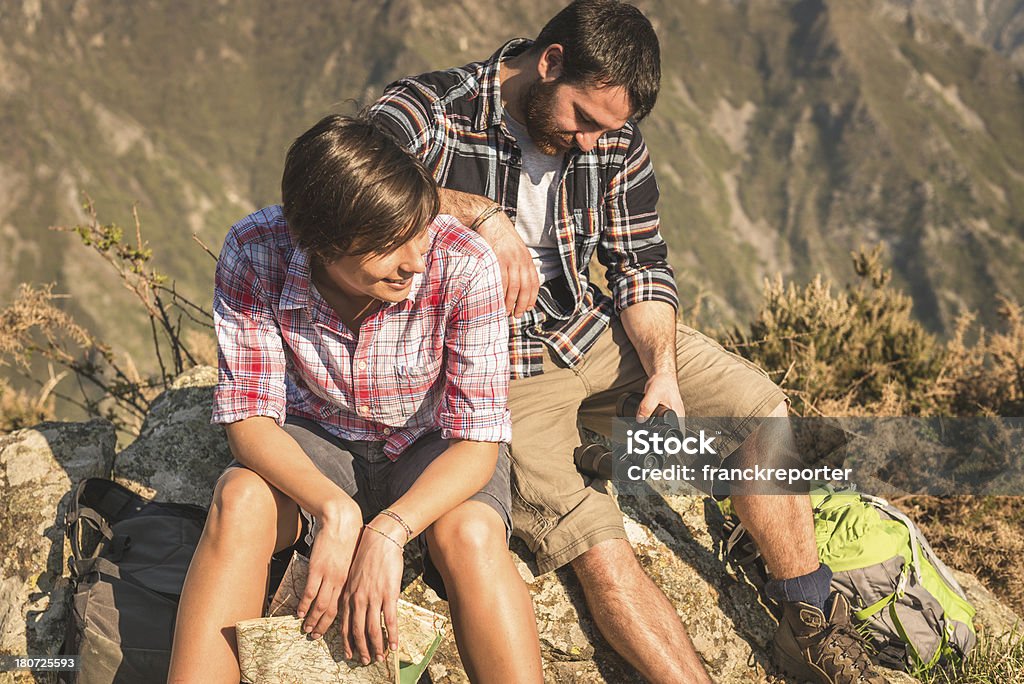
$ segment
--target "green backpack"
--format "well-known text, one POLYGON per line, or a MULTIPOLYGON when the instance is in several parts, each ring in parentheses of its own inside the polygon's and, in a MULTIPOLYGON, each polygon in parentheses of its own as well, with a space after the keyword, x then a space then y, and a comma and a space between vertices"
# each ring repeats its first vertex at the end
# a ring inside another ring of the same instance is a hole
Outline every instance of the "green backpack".
MULTIPOLYGON (((850 599, 854 619, 867 635, 875 651, 875 658, 881 665, 914 672, 932 668, 941 662, 961 660, 975 646, 977 638, 972 619, 975 612, 949 568, 940 561, 920 531, 910 519, 883 499, 848 489, 839 491, 827 486, 810 491, 819 559, 833 570, 832 588, 850 599)), ((730 500, 718 504, 725 517, 725 551, 727 560, 762 590, 768 576, 752 539, 733 513, 730 500)))

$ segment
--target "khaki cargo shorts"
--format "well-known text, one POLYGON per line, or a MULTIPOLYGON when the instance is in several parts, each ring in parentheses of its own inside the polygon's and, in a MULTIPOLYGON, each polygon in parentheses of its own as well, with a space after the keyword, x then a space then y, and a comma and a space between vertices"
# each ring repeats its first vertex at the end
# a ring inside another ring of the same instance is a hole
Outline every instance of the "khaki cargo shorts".
MULTIPOLYGON (((622 516, 604 480, 585 477, 576 470, 572 453, 582 442, 576 419, 586 428, 610 437, 616 404, 621 393, 642 391, 647 379, 639 358, 617 318, 576 368, 565 368, 548 351, 542 375, 511 381, 509 403, 512 418, 511 471, 513 534, 523 539, 535 554, 541 574, 559 568, 605 540, 626 537, 622 516)), ((680 393, 688 416, 735 417, 719 438, 719 452, 725 459, 750 433, 759 418, 766 416, 787 398, 760 368, 689 327, 677 323, 677 358, 680 393)))

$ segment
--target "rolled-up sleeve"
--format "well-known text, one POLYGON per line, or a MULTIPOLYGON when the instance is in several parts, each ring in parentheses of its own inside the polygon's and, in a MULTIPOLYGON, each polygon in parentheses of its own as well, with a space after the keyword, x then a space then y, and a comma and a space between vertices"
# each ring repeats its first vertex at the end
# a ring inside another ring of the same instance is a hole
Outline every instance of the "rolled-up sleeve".
POLYGON ((466 284, 451 313, 446 335, 446 384, 439 419, 442 436, 448 439, 462 439, 486 442, 511 442, 511 417, 507 407, 509 376, 509 333, 507 316, 504 306, 499 266, 495 255, 488 249, 483 256, 476 258, 463 275, 466 284))
POLYGON ((248 256, 230 232, 216 266, 214 297, 214 323, 218 344, 218 383, 214 392, 212 423, 230 423, 254 416, 268 416, 283 424, 286 414, 285 355, 280 331, 258 276, 248 256))
POLYGON ((651 159, 640 132, 635 126, 622 166, 611 178, 605 195, 606 223, 598 249, 598 259, 607 269, 607 277, 617 313, 636 303, 646 301, 664 301, 678 309, 678 295, 672 268, 667 259, 667 246, 659 232, 659 218, 656 208, 659 192, 651 159))

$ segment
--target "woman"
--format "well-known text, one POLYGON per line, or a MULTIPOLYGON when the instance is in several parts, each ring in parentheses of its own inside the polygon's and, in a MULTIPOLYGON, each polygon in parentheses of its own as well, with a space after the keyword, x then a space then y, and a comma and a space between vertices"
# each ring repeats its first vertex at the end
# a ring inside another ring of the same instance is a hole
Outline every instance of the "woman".
POLYGON ((367 663, 397 647, 396 608, 403 568, 403 546, 416 539, 424 553, 424 578, 449 601, 456 640, 466 669, 473 681, 541 681, 539 646, 530 597, 509 556, 510 501, 507 453, 501 444, 509 441, 507 326, 497 262, 484 241, 450 217, 438 216, 438 194, 429 174, 386 135, 366 120, 329 116, 298 138, 287 152, 280 205, 264 208, 231 227, 217 265, 214 305, 219 351, 219 382, 215 392, 213 422, 224 424, 234 461, 218 481, 204 533, 187 576, 179 608, 169 678, 173 682, 239 681, 233 624, 262 613, 271 556, 294 545, 303 535, 311 545, 309 579, 297 613, 311 638, 320 638, 337 618, 348 658, 367 663))

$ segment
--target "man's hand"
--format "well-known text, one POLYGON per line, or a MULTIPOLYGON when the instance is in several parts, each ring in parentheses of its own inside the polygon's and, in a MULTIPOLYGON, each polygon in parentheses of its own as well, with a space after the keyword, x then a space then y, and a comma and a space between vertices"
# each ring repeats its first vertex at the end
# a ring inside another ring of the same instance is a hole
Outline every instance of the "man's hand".
POLYGON ((534 306, 540 286, 539 277, 528 249, 509 218, 503 211, 498 211, 477 226, 473 224, 496 205, 494 199, 441 187, 439 191, 442 213, 450 214, 467 226, 471 226, 489 243, 497 258, 501 269, 505 295, 505 303, 507 314, 519 317, 534 306))
POLYGON ((382 535, 386 534, 396 540, 404 538, 404 531, 400 529, 398 537, 382 516, 378 516, 371 524, 374 529, 364 527, 349 577, 341 597, 341 614, 340 623, 346 659, 354 659, 355 655, 364 666, 373 660, 382 661, 387 649, 396 650, 398 646, 397 606, 404 566, 402 549, 395 543, 382 535), (381 624, 382 611, 384 618, 385 634, 381 624))
POLYGON ((477 231, 489 244, 497 257, 501 270, 505 294, 506 312, 517 318, 534 307, 540 287, 539 277, 530 252, 509 218, 504 212, 498 212, 478 226, 477 231))
POLYGON ((663 372, 650 376, 645 386, 643 398, 639 406, 637 417, 639 422, 644 422, 652 415, 659 405, 663 405, 674 411, 680 419, 685 417, 684 405, 679 392, 678 381, 675 373, 663 372))
POLYGON ((297 617, 304 618, 303 630, 314 639, 322 637, 337 615, 339 599, 346 582, 356 545, 361 516, 356 505, 354 509, 346 508, 339 515, 329 514, 316 522, 318 526, 311 551, 307 583, 297 609, 297 617))

